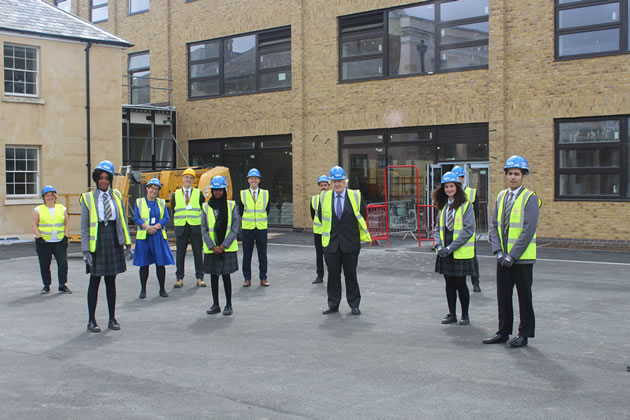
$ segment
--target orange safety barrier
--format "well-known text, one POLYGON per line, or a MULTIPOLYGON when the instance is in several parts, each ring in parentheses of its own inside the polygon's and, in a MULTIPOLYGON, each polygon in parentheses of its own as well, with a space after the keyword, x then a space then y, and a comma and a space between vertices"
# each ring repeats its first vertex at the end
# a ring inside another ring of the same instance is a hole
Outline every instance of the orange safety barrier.
POLYGON ((418 230, 418 236, 420 243, 423 241, 434 241, 433 236, 433 232, 437 217, 438 212, 436 205, 419 205, 418 208, 419 217, 418 230))
POLYGON ((367 207, 367 225, 372 240, 371 247, 375 241, 381 243, 378 241, 387 240, 387 246, 389 246, 389 230, 387 220, 387 204, 369 204, 367 207))

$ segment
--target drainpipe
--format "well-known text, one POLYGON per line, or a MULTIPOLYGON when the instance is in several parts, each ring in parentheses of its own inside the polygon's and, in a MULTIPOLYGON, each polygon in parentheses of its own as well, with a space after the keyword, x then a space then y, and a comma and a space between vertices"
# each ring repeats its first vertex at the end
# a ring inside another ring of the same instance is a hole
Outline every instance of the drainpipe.
POLYGON ((87 187, 89 188, 91 184, 91 175, 90 171, 91 167, 91 146, 90 141, 91 137, 90 118, 90 80, 89 51, 92 44, 88 42, 85 49, 85 61, 86 83, 86 107, 85 105, 86 113, 86 135, 87 155, 86 159, 87 181, 87 187))

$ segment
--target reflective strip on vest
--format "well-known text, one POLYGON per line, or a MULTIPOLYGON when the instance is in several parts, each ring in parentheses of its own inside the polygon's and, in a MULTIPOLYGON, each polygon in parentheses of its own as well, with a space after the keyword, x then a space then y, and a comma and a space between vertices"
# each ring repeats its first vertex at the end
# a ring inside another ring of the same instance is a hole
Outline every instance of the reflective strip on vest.
MULTIPOLYGON (((204 203, 204 212, 207 218, 209 236, 217 248, 221 244, 217 244, 215 230, 215 224, 216 222, 213 209, 209 207, 208 203, 204 203)), ((228 199, 228 218, 226 232, 226 238, 229 233, 231 229, 232 223, 232 212, 236 205, 234 201, 228 199)), ((235 238, 230 246, 223 251, 225 252, 238 252, 238 242, 235 238)), ((204 253, 209 254, 215 253, 210 249, 209 249, 204 241, 203 245, 204 253)))
MULTIPOLYGON (((330 234, 332 226, 332 200, 333 194, 326 190, 321 193, 320 198, 322 217, 322 246, 327 247, 330 240, 330 234)), ((361 195, 359 190, 354 190, 346 189, 346 192, 350 201, 353 212, 357 220, 360 236, 360 241, 365 242, 372 242, 367 226, 366 222, 360 212, 361 195)))
POLYGON ((242 205, 243 203, 242 229, 249 230, 257 229, 262 230, 267 229, 267 219, 268 221, 266 210, 269 198, 267 190, 259 189, 258 198, 255 202, 249 189, 241 190, 240 195, 242 205))
POLYGON ((173 220, 175 226, 185 226, 187 222, 190 226, 197 226, 201 225, 202 208, 199 203, 201 191, 196 188, 192 188, 191 196, 189 199, 189 204, 192 208, 189 210, 187 208, 182 188, 175 191, 175 202, 176 206, 173 211, 173 220))
POLYGON ((314 211, 313 226, 313 233, 316 234, 321 234, 323 229, 323 226, 318 216, 318 209, 320 205, 320 195, 318 194, 319 195, 314 195, 311 200, 311 206, 314 211))
POLYGON ((62 204, 55 204, 54 217, 52 217, 46 205, 39 205, 39 214, 40 218, 38 228, 42 237, 45 241, 49 241, 54 238, 61 241, 65 236, 65 217, 62 204))
MULTIPOLYGON (((138 198, 136 201, 136 205, 139 209, 140 217, 147 225, 150 225, 150 210, 146 202, 145 198, 138 198)), ((142 226, 137 226, 136 240, 145 240, 147 235, 147 230, 140 227, 142 226)), ((160 220, 164 217, 165 200, 157 198, 160 220)), ((164 227, 161 229, 164 239, 167 239, 167 233, 164 227)))
MULTIPOLYGON (((503 190, 498 193, 497 198, 497 228, 501 249, 509 254, 512 248, 519 238, 522 232, 524 223, 524 216, 525 208, 529 200, 533 196, 536 198, 540 207, 540 202, 532 190, 524 189, 515 199, 510 214, 509 223, 507 228, 508 232, 507 245, 507 251, 505 250, 503 233, 503 216, 504 200, 508 190, 503 190)), ((536 260, 536 232, 533 237, 526 249, 518 260, 536 260)))
MULTIPOLYGON (((465 244, 453 251, 453 258, 458 259, 470 259, 475 257, 475 232, 473 229, 473 234, 465 244)), ((463 229, 463 216, 470 205, 470 201, 467 201, 457 209, 455 213, 453 232, 453 242, 459 237, 463 229)), ((440 235, 441 245, 445 247, 445 212, 443 208, 440 213, 440 235)))
POLYGON ((477 191, 475 188, 467 187, 465 189, 465 193, 468 201, 472 204, 475 200, 477 191))

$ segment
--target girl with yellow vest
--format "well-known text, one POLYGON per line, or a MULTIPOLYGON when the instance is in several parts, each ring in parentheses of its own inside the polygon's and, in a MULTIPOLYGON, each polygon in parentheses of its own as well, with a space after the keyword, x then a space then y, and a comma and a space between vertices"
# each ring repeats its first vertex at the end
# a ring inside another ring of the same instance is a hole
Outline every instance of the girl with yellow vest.
POLYGON ((219 275, 222 275, 226 299, 226 304, 223 311, 223 315, 229 315, 233 314, 231 298, 232 287, 230 274, 238 271, 238 261, 237 254, 238 248, 237 235, 240 225, 240 220, 235 202, 227 199, 226 195, 227 189, 227 184, 224 176, 214 176, 210 182, 211 194, 210 200, 204 204, 201 227, 204 244, 205 263, 204 272, 211 275, 211 284, 213 304, 206 314, 215 314, 221 312, 218 295, 219 275))
POLYGON ((55 256, 58 272, 59 291, 65 293, 72 293, 70 289, 66 286, 68 267, 67 258, 68 236, 68 216, 65 206, 56 203, 56 191, 54 187, 47 185, 42 190, 42 196, 44 204, 39 206, 34 209, 32 221, 32 226, 35 237, 37 255, 39 260, 41 277, 44 285, 40 294, 47 294, 50 292, 51 278, 51 273, 50 268, 53 254, 55 256))
POLYGON ((139 298, 143 300, 146 296, 146 286, 149 274, 149 266, 155 263, 159 287, 159 295, 166 298, 168 295, 165 289, 165 278, 166 274, 165 265, 174 265, 174 258, 167 240, 166 227, 169 217, 165 201, 157 197, 162 185, 158 178, 153 178, 146 185, 146 197, 137 199, 134 214, 134 218, 137 228, 136 240, 133 264, 140 267, 139 271, 141 288, 139 298))
POLYGON ((444 275, 446 283, 446 296, 449 309, 449 313, 442 320, 442 324, 457 323, 456 310, 457 295, 459 295, 462 313, 459 325, 469 325, 469 316, 468 312, 470 296, 465 277, 474 274, 474 263, 475 249, 474 245, 475 225, 474 211, 470 203, 467 199, 459 178, 451 172, 447 172, 442 177, 440 187, 433 191, 432 198, 439 211, 434 230, 434 238, 437 254, 435 271, 444 275))
POLYGON ((130 261, 133 257, 121 193, 117 190, 110 188, 114 173, 114 165, 109 161, 101 161, 92 173, 92 178, 96 185, 96 189, 87 193, 83 193, 80 199, 81 207, 81 246, 84 258, 90 277, 87 296, 89 320, 87 330, 93 332, 101 332, 100 326, 96 323, 95 314, 101 277, 104 277, 109 315, 108 329, 119 330, 120 326, 115 317, 116 289, 116 275, 126 271, 125 257, 130 261))

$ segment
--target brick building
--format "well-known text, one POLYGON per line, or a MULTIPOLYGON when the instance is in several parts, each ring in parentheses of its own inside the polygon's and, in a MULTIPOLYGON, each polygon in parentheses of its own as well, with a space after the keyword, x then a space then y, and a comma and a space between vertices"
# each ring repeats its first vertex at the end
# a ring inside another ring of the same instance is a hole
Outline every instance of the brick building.
MULTIPOLYGON (((526 182, 543 200, 538 237, 567 242, 630 246, 630 146, 630 60, 629 0, 534 0, 523 2, 504 0, 433 0, 418 2, 387 0, 306 1, 110 0, 52 0, 76 14, 135 44, 121 64, 122 73, 135 75, 136 88, 143 88, 142 75, 172 80, 172 102, 177 110, 177 137, 191 164, 225 164, 231 168, 236 188, 245 185, 244 172, 253 165, 262 170, 264 187, 271 189, 275 223, 309 228, 308 199, 316 190, 316 178, 338 162, 347 169, 352 187, 360 187, 369 202, 384 202, 384 168, 389 165, 417 165, 421 190, 416 192, 411 170, 391 170, 390 200, 418 193, 422 204, 441 173, 457 163, 468 166, 470 181, 478 187, 490 211, 497 192, 505 186, 502 165, 509 155, 524 154, 533 169, 526 182)), ((166 92, 152 89, 144 101, 156 104, 166 102, 166 92)))

